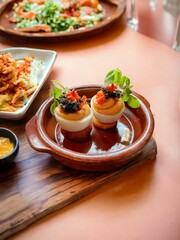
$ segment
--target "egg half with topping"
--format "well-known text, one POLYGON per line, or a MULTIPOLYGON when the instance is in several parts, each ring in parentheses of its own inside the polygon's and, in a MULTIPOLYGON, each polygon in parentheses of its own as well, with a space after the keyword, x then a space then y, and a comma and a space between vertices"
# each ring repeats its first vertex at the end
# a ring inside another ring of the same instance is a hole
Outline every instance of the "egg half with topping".
POLYGON ((98 91, 96 95, 92 97, 91 102, 91 108, 93 112, 94 117, 93 118, 93 122, 95 126, 104 129, 106 129, 114 127, 121 116, 122 115, 125 108, 125 104, 124 103, 120 97, 120 91, 118 91, 116 86, 113 83, 106 86, 107 87, 103 87, 98 91))
POLYGON ((55 98, 58 104, 54 109, 54 115, 56 119, 56 120, 61 127, 62 131, 61 131, 64 136, 70 139, 77 140, 79 140, 78 141, 83 139, 90 134, 92 127, 91 128, 91 123, 93 115, 92 111, 88 103, 87 104, 87 100, 86 96, 82 96, 81 98, 75 89, 71 90, 67 90, 62 92, 59 98, 55 98))

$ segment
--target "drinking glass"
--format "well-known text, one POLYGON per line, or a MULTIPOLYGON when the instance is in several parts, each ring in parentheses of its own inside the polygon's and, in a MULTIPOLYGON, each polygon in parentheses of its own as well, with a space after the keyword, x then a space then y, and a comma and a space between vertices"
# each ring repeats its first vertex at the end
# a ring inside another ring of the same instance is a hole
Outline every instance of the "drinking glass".
POLYGON ((150 9, 155 9, 156 7, 156 0, 149 0, 149 6, 152 8, 150 9))
POLYGON ((128 0, 127 3, 128 19, 128 26, 132 28, 133 30, 137 30, 138 28, 138 17, 137 4, 136 0, 128 0))
POLYGON ((180 13, 177 20, 176 30, 174 40, 174 44, 173 42, 172 48, 177 51, 180 52, 180 13))
POLYGON ((180 52, 180 0, 164 0, 163 3, 164 9, 166 10, 172 15, 177 18, 176 28, 174 36, 174 40, 172 46, 173 49, 179 52, 180 52))

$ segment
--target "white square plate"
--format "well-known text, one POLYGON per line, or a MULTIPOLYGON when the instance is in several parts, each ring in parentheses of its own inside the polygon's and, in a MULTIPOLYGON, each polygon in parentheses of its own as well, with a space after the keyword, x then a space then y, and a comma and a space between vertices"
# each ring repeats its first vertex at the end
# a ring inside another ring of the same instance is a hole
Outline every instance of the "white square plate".
POLYGON ((38 79, 39 80, 37 89, 35 91, 30 97, 26 105, 25 105, 14 112, 10 112, 0 111, 0 118, 15 120, 21 119, 25 114, 35 98, 46 80, 51 71, 53 65, 57 56, 57 52, 50 50, 46 50, 31 48, 21 48, 16 47, 18 48, 8 48, 1 50, 0 49, 0 54, 5 53, 11 53, 12 57, 16 60, 31 56, 35 58, 36 59, 41 60, 43 65, 42 72, 39 74, 38 79))

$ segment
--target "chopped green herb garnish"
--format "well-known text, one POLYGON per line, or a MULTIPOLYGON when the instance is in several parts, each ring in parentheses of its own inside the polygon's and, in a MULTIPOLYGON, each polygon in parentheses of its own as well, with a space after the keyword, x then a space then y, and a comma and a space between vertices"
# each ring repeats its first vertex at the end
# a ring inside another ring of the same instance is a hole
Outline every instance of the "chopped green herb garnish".
POLYGON ((59 104, 58 100, 62 95, 63 93, 68 91, 68 88, 64 87, 62 84, 55 80, 52 80, 52 82, 54 86, 54 88, 51 94, 53 96, 54 100, 54 101, 50 108, 51 113, 54 117, 54 110, 59 104))
POLYGON ((112 83, 119 87, 121 90, 121 98, 125 103, 126 101, 128 105, 133 108, 138 108, 140 105, 140 103, 138 99, 133 95, 131 90, 133 86, 131 83, 129 78, 125 76, 123 76, 121 71, 119 69, 116 69, 109 71, 105 78, 104 83, 106 87, 108 84, 112 84, 112 83))

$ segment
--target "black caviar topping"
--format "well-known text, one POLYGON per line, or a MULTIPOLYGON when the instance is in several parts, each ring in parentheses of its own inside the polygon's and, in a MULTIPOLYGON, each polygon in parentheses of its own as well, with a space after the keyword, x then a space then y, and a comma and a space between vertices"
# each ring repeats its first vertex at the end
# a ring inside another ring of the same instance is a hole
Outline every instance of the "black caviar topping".
POLYGON ((104 87, 103 87, 100 89, 104 92, 105 96, 106 99, 111 98, 120 98, 120 91, 116 90, 112 92, 108 91, 108 89, 104 87))
POLYGON ((73 101, 68 100, 66 97, 66 93, 64 92, 58 100, 59 103, 64 112, 68 113, 72 113, 76 112, 80 110, 80 106, 83 101, 82 99, 77 100, 73 101))

